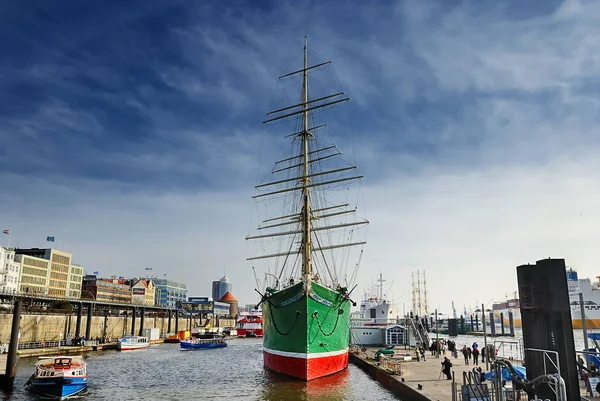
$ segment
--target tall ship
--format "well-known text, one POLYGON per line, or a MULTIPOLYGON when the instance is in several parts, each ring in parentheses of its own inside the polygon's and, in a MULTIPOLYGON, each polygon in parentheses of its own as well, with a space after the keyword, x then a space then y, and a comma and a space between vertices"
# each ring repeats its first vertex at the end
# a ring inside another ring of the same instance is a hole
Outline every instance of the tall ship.
POLYGON ((270 282, 262 291, 260 303, 263 311, 263 348, 264 366, 272 370, 307 381, 339 372, 347 367, 350 330, 351 285, 358 263, 350 277, 344 273, 350 261, 356 259, 360 262, 361 248, 367 242, 357 240, 360 234, 358 228, 368 224, 367 220, 355 218, 357 208, 350 208, 349 199, 362 199, 350 195, 350 185, 363 177, 354 174, 356 167, 340 158, 341 153, 321 129, 327 125, 317 123, 315 112, 333 109, 349 100, 341 91, 334 93, 316 76, 330 68, 330 61, 309 65, 307 42, 305 37, 303 53, 303 64, 300 69, 280 77, 280 83, 291 80, 291 86, 300 89, 297 99, 298 103, 268 112, 266 123, 285 122, 289 125, 277 124, 272 129, 284 127, 282 135, 286 141, 284 158, 276 162, 271 174, 276 177, 256 186, 258 192, 253 198, 259 200, 260 209, 264 210, 267 200, 276 204, 273 210, 265 213, 265 218, 254 233, 245 238, 249 240, 261 240, 261 254, 247 260, 275 261, 273 269, 269 271, 270 282))
MULTIPOLYGON (((600 276, 596 277, 597 280, 593 282, 589 278, 579 279, 576 271, 570 268, 566 272, 566 276, 569 295, 572 325, 574 329, 578 329, 582 328, 581 312, 579 294, 583 294, 586 328, 596 329, 600 328, 600 276)), ((516 327, 522 326, 519 300, 515 291, 514 297, 503 302, 494 303, 492 306, 495 318, 499 319, 502 311, 505 326, 509 326, 508 311, 512 312, 514 325, 516 327)))

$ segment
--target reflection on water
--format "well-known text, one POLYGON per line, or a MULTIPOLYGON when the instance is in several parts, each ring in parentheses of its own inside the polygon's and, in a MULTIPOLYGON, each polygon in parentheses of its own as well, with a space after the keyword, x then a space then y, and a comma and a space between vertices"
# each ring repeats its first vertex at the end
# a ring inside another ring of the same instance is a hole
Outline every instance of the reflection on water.
POLYGON ((333 375, 313 380, 309 382, 300 381, 271 371, 265 370, 265 378, 262 395, 263 399, 296 399, 319 400, 346 400, 371 399, 367 397, 368 393, 363 395, 366 398, 360 398, 358 394, 352 394, 352 389, 351 377, 363 375, 359 370, 350 374, 356 367, 350 365, 350 368, 333 375))
MULTIPOLYGON (((219 349, 191 351, 181 351, 178 344, 168 344, 152 345, 149 349, 125 352, 109 351, 101 353, 90 353, 87 357, 90 386, 88 393, 76 399, 81 401, 104 400, 185 400, 189 399, 206 400, 328 400, 396 400, 394 396, 368 377, 364 372, 352 365, 348 369, 331 376, 314 380, 307 383, 263 369, 261 339, 236 339, 228 342, 228 347, 219 349)), ((25 390, 24 385, 33 370, 34 357, 20 360, 14 391, 11 395, 4 395, 3 400, 36 400, 35 396, 25 390)))

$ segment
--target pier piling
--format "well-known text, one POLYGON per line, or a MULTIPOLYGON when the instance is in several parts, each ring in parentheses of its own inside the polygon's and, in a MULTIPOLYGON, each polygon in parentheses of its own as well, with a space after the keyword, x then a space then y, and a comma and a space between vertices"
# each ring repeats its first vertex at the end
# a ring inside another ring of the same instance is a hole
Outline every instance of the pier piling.
POLYGON ((178 309, 176 309, 175 314, 175 331, 176 333, 180 332, 178 330, 178 328, 179 313, 178 309))
POLYGON ((10 342, 9 347, 6 364, 6 372, 2 381, 2 387, 6 390, 12 390, 15 376, 16 375, 18 359, 18 349, 19 335, 22 301, 20 298, 14 301, 13 319, 12 322, 10 342))
POLYGON ((501 329, 501 333, 504 337, 505 333, 504 317, 504 313, 502 312, 501 311, 500 316, 501 329))
POLYGON ((85 340, 90 340, 91 333, 92 317, 92 309, 93 305, 91 303, 89 304, 88 305, 87 311, 86 328, 85 340))
POLYGON ((81 302, 78 303, 77 317, 76 326, 76 330, 75 337, 78 338, 79 338, 81 333, 80 331, 81 327, 82 309, 83 307, 81 302))
POLYGON ((171 333, 171 311, 168 311, 168 326, 167 333, 171 333))
POLYGON ((493 336, 495 336, 496 332, 495 321, 493 312, 491 312, 489 313, 490 323, 490 334, 493 336))
POLYGON ((106 311, 105 310, 104 315, 103 332, 102 337, 106 337, 107 333, 108 317, 108 311, 106 311))
POLYGON ((514 327, 514 320, 512 311, 510 311, 508 312, 509 326, 509 330, 510 336, 514 337, 515 336, 514 327))
POLYGON ((133 307, 132 320, 131 335, 134 336, 135 336, 135 325, 137 309, 135 306, 133 307))
POLYGON ((143 307, 141 308, 140 309, 140 322, 139 335, 141 336, 143 335, 144 325, 145 308, 143 307))

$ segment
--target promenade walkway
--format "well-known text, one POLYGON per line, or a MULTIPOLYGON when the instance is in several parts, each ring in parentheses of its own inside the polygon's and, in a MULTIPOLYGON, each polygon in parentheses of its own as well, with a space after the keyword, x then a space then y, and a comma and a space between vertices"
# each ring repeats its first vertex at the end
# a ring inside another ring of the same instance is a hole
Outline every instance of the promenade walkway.
MULTIPOLYGON (((384 386, 398 395, 401 399, 412 400, 452 401, 452 380, 447 380, 445 376, 441 371, 442 367, 441 363, 444 359, 444 354, 437 358, 428 352, 425 361, 421 360, 417 362, 416 360, 402 362, 402 354, 405 353, 415 357, 415 351, 395 349, 396 354, 394 358, 389 358, 378 363, 372 359, 374 349, 370 349, 365 352, 354 354, 371 368, 361 367, 384 386), (391 374, 390 366, 397 366, 395 374, 391 374)), ((463 372, 473 370, 472 358, 469 365, 464 365, 464 359, 460 353, 458 358, 453 358, 448 351, 446 355, 453 365, 451 369, 454 375, 457 389, 460 389, 463 382, 463 372)), ((580 381, 580 391, 583 401, 586 394, 586 390, 582 381, 580 381)), ((480 362, 479 366, 486 372, 486 364, 480 362)))

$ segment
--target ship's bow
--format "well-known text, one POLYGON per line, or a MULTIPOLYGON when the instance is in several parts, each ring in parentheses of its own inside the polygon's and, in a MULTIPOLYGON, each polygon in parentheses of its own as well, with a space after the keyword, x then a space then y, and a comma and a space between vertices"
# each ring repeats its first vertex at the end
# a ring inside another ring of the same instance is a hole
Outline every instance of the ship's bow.
POLYGON ((309 380, 333 374, 346 368, 348 363, 349 320, 350 305, 342 292, 333 290, 312 282, 306 291, 304 282, 273 293, 263 305, 264 321, 264 365, 269 369, 304 380, 309 380))

